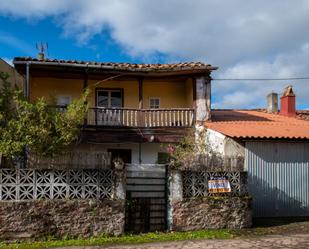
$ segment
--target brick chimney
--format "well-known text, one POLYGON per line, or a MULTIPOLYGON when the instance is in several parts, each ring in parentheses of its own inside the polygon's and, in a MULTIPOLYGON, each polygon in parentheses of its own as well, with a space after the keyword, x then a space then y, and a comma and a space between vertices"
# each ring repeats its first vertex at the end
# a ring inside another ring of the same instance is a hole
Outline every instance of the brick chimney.
POLYGON ((291 117, 295 117, 296 115, 296 102, 295 95, 294 93, 291 85, 287 86, 289 87, 286 87, 283 94, 280 98, 280 114, 286 116, 291 117))

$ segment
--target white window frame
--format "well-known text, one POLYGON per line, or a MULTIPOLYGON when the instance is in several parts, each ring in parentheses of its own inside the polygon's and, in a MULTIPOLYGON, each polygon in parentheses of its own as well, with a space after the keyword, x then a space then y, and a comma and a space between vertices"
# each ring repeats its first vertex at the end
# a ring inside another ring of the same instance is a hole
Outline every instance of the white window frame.
MULTIPOLYGON (((123 92, 121 89, 111 89, 105 88, 107 89, 100 89, 96 90, 96 106, 99 107, 98 102, 98 96, 100 91, 104 91, 108 92, 108 107, 105 108, 109 108, 113 107, 111 105, 111 93, 114 92, 120 92, 121 96, 121 101, 123 104, 123 97, 124 99, 123 92)), ((122 109, 122 106, 121 107, 122 109)))
POLYGON ((161 101, 159 97, 150 97, 149 100, 149 108, 152 109, 159 109, 161 106, 161 101), (155 101, 158 100, 158 105, 155 105, 158 107, 153 107, 151 102, 154 101, 155 101))

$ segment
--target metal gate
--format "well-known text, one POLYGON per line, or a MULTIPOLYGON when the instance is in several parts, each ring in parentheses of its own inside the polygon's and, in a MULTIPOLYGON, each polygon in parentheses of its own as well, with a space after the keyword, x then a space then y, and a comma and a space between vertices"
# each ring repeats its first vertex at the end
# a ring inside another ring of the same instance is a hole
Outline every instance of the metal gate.
POLYGON ((249 191, 253 198, 253 209, 255 217, 273 217, 296 216, 309 216, 309 143, 297 142, 246 142, 246 157, 245 164, 248 170, 248 181, 249 191))
POLYGON ((159 165, 129 165, 127 168, 126 215, 126 224, 125 228, 127 232, 136 233, 141 233, 155 231, 162 231, 167 229, 167 171, 165 166, 159 165))

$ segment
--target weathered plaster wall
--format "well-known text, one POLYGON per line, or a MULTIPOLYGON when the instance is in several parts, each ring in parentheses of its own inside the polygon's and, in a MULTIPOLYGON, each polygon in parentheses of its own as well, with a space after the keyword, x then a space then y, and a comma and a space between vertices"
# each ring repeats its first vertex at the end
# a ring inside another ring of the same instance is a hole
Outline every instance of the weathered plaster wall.
POLYGON ((124 233, 125 211, 124 200, 58 200, 32 201, 8 202, 0 202, 0 239, 37 238, 47 236, 64 237, 62 236, 75 237, 84 237, 95 236, 103 233, 117 235, 124 233))
MULTIPOLYGON (((110 149, 129 149, 131 150, 132 162, 134 164, 138 164, 139 162, 139 144, 137 143, 127 143, 119 144, 113 143, 115 144, 82 144, 76 147, 76 150, 87 151, 96 151, 107 152, 109 148, 110 149)), ((141 146, 141 156, 142 164, 153 164, 157 163, 158 157, 158 152, 163 152, 164 150, 161 145, 160 143, 142 143, 141 146)))
POLYGON ((195 198, 185 199, 181 201, 176 201, 172 202, 172 219, 171 230, 178 231, 187 231, 205 229, 220 229, 224 228, 235 229, 247 228, 252 225, 251 202, 250 198, 238 197, 205 197, 203 198, 195 198))
POLYGON ((225 156, 235 157, 239 157, 240 156, 244 157, 245 153, 245 149, 244 145, 216 131, 209 129, 207 129, 206 136, 207 142, 215 152, 217 152, 225 156))
POLYGON ((217 157, 221 157, 223 165, 225 170, 244 170, 245 147, 245 145, 216 131, 209 129, 207 129, 206 134, 206 142, 208 146, 209 146, 211 151, 217 155, 217 157))

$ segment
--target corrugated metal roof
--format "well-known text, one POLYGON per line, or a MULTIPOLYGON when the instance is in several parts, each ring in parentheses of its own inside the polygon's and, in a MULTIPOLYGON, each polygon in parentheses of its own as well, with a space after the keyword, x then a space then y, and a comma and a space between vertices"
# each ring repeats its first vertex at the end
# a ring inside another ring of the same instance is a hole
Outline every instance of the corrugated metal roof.
POLYGON ((218 69, 210 65, 211 64, 206 64, 202 62, 185 62, 181 63, 159 64, 148 64, 126 63, 105 62, 87 61, 70 60, 54 59, 48 59, 40 60, 36 58, 28 57, 14 57, 14 63, 19 62, 38 62, 44 64, 53 63, 56 65, 64 65, 62 66, 71 65, 88 65, 100 67, 104 69, 121 70, 129 71, 150 72, 154 71, 159 72, 179 71, 196 70, 201 70, 210 71, 218 69))
POLYGON ((309 122, 300 118, 293 118, 284 116, 277 114, 271 114, 255 110, 212 110, 212 120, 204 123, 206 127, 219 132, 227 136, 235 138, 262 139, 309 139, 309 122))

